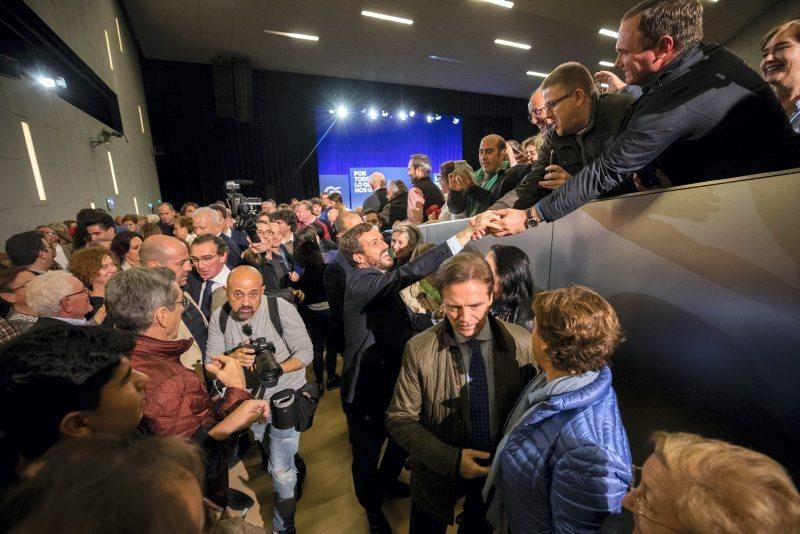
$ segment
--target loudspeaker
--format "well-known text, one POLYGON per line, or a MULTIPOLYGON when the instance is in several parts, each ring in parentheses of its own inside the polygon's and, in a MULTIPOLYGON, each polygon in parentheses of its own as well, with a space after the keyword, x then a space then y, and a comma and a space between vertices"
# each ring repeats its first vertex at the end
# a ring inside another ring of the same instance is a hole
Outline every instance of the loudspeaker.
POLYGON ((232 58, 234 91, 235 121, 246 123, 252 122, 252 106, 253 96, 252 79, 251 60, 242 58, 232 58))

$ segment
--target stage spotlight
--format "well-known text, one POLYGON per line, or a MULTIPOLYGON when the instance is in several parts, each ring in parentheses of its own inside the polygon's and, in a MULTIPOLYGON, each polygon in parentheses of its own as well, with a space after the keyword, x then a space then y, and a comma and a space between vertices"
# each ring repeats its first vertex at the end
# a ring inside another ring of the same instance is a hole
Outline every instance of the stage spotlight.
POLYGON ((335 110, 333 109, 329 109, 329 113, 332 114, 336 113, 335 112, 335 110))
POLYGON ((338 118, 343 119, 348 116, 348 110, 343 106, 339 106, 336 111, 336 114, 338 118))
POLYGON ((372 120, 376 120, 378 117, 378 112, 374 109, 370 109, 368 112, 368 117, 372 120))
POLYGON ((410 111, 408 115, 413 118, 414 116, 415 118, 415 111, 411 110, 413 111, 410 111))
POLYGON ((389 113, 386 111, 382 111, 381 114, 382 118, 383 116, 384 118, 389 116, 389 113))
POLYGON ((364 107, 361 111, 362 114, 366 114, 367 113, 367 109, 365 108, 364 107))
POLYGON ((406 120, 408 116, 406 112, 404 111, 400 111, 397 116, 401 121, 405 121, 406 120))
POLYGON ((434 119, 435 118, 431 115, 427 115, 426 118, 426 122, 428 123, 432 123, 434 119))
POLYGON ((453 124, 455 125, 459 124, 460 120, 459 118, 455 117, 454 117, 452 121, 453 124))
POLYGON ((37 82, 41 84, 43 86, 47 88, 52 88, 56 87, 56 82, 54 79, 47 77, 42 76, 37 78, 37 82))
POLYGON ((435 120, 437 121, 441 120, 441 115, 437 114, 434 117, 435 120))

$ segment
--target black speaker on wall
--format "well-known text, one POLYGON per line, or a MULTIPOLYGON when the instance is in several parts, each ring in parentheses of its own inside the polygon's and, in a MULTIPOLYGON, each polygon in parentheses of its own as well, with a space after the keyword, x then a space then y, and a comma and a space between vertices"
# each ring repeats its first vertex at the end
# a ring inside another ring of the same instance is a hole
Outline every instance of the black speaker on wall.
POLYGON ((216 116, 222 118, 232 118, 239 122, 252 122, 252 106, 253 98, 251 60, 244 58, 235 58, 217 57, 212 60, 215 96, 216 116))

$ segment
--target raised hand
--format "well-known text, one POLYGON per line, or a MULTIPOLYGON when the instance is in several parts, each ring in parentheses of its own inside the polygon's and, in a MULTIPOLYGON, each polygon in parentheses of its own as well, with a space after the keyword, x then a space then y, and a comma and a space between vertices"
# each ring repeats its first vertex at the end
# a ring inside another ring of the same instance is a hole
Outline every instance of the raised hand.
POLYGON ((626 85, 624 81, 620 79, 617 75, 610 71, 599 71, 594 74, 595 82, 608 84, 607 92, 612 93, 620 92, 626 85))

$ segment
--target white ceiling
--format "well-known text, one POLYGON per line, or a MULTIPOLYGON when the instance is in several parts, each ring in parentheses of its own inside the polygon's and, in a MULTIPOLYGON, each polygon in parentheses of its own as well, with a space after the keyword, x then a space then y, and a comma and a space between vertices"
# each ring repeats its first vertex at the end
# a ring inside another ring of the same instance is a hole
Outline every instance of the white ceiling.
MULTIPOLYGON (((512 10, 475 0, 123 0, 146 58, 204 63, 221 54, 251 58, 254 68, 423 86, 525 98, 542 79, 525 75, 527 70, 546 72, 564 61, 577 60, 596 70, 600 60, 614 60, 614 39, 597 34, 601 26, 616 30, 620 17, 636 2, 631 0, 517 0, 512 10), (413 19, 415 24, 409 26, 367 18, 359 14, 365 9, 413 19), (302 41, 267 33, 263 30, 304 33, 320 36, 318 42, 302 41), (496 37, 533 45, 528 51, 493 44, 496 37), (430 60, 431 55, 455 59, 464 63, 430 60)), ((720 0, 716 3, 705 2, 705 41, 727 42, 773 4, 775 0, 720 0)))

